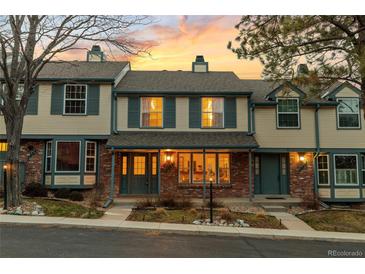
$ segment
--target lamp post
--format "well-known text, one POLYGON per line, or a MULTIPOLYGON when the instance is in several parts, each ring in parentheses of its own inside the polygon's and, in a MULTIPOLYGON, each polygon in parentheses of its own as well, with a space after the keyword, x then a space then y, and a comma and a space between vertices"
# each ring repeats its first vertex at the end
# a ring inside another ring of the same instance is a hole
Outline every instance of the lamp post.
POLYGON ((213 180, 211 176, 209 180, 210 182, 210 223, 213 223, 213 187, 212 182, 213 180))
POLYGON ((3 180, 4 186, 3 190, 4 196, 4 204, 3 208, 6 209, 8 208, 7 193, 7 167, 6 163, 3 167, 3 172, 4 182, 3 180))

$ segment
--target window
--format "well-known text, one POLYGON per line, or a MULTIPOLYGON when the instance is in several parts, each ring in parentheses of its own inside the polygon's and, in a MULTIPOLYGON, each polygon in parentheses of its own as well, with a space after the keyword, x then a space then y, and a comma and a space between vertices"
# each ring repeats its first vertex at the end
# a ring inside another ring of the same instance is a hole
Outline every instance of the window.
POLYGON ((219 183, 225 184, 226 183, 230 183, 230 155, 225 153, 226 154, 218 154, 219 160, 219 183))
POLYGON ((153 176, 157 175, 157 156, 152 156, 152 174, 153 176))
POLYGON ((336 155, 334 156, 335 166, 335 184, 338 185, 351 185, 358 184, 357 162, 357 155, 336 155))
POLYGON ((328 159, 328 155, 320 155, 317 160, 318 174, 318 184, 321 185, 329 185, 329 168, 328 159))
POLYGON ((8 143, 6 142, 0 142, 0 152, 7 152, 8 148, 8 143))
POLYGON ((63 172, 78 172, 80 169, 80 142, 76 142, 70 141, 68 142, 64 141, 62 142, 57 142, 57 154, 56 152, 57 158, 56 171, 63 172))
POLYGON ((96 170, 96 142, 86 141, 85 152, 85 172, 95 172, 96 170))
POLYGON ((145 156, 134 156, 134 175, 145 175, 146 170, 145 169, 145 156))
POLYGON ((337 107, 337 114, 338 128, 359 128, 360 126, 360 116, 359 99, 357 98, 341 98, 337 100, 340 103, 337 107))
POLYGON ((190 167, 191 159, 191 154, 189 153, 179 153, 179 183, 190 183, 190 177, 191 171, 190 167))
MULTIPOLYGON (((24 93, 24 84, 18 84, 18 88, 17 92, 16 97, 15 96, 16 101, 20 101, 24 93)), ((4 93, 5 93, 7 89, 6 84, 3 84, 3 89, 4 93)), ((1 104, 3 104, 3 100, 1 97, 1 104)))
POLYGON ((71 85, 69 84, 65 86, 64 108, 64 114, 69 114, 73 115, 82 114, 86 114, 86 104, 87 96, 86 85, 71 85))
POLYGON ((141 127, 150 128, 161 128, 163 125, 163 98, 161 97, 142 97, 141 100, 142 109, 141 110, 141 127))
POLYGON ((261 175, 260 174, 260 158, 259 156, 255 156, 254 164, 255 174, 257 176, 261 175))
POLYGON ((362 175, 363 185, 365 185, 365 154, 362 154, 361 159, 362 157, 362 175))
POLYGON ((286 156, 281 156, 281 174, 282 176, 286 176, 287 174, 287 160, 286 156))
POLYGON ((205 128, 223 128, 224 126, 224 98, 212 97, 206 97, 202 98, 202 127, 205 128))
POLYGON ((123 156, 122 159, 122 175, 127 175, 127 162, 128 164, 127 156, 123 156))
POLYGON ((45 170, 47 172, 51 172, 52 162, 52 142, 50 141, 49 140, 46 144, 46 155, 45 153, 46 157, 45 170))
POLYGON ((179 170, 179 183, 186 184, 191 183, 198 184, 202 184, 204 180, 204 171, 205 169, 205 177, 206 183, 212 182, 213 183, 217 183, 226 184, 230 183, 230 153, 209 153, 205 154, 205 168, 204 168, 203 153, 179 153, 178 172, 179 170))
POLYGON ((278 104, 277 107, 277 124, 278 128, 299 128, 299 99, 297 98, 286 99, 288 98, 284 99, 277 99, 278 104))

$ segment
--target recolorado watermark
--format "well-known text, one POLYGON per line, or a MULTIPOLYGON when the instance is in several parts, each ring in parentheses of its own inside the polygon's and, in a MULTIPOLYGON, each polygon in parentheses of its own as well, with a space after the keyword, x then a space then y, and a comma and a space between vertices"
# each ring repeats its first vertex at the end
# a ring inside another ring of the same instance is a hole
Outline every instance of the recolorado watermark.
POLYGON ((363 257, 363 251, 359 250, 347 251, 349 250, 342 250, 330 249, 332 250, 328 250, 327 255, 330 257, 363 257))

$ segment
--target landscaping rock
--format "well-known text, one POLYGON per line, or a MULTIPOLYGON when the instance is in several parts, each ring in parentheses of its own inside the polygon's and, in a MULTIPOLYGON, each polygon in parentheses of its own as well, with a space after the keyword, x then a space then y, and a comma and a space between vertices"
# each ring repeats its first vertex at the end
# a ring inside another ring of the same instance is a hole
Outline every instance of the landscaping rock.
POLYGON ((201 225, 202 223, 203 222, 199 220, 195 220, 194 219, 193 224, 197 225, 201 225))
POLYGON ((17 207, 14 213, 14 214, 18 215, 22 215, 23 213, 23 211, 21 207, 19 207, 21 206, 17 207))
POLYGON ((32 211, 31 215, 34 216, 38 216, 39 215, 38 211, 34 210, 35 211, 32 211))

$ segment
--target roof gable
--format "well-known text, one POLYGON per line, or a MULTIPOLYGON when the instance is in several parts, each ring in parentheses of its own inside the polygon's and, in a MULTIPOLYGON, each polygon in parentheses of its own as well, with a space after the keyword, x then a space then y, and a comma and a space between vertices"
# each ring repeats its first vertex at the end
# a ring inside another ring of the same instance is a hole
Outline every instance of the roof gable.
POLYGON ((276 100, 277 97, 297 97, 304 98, 306 95, 301 89, 291 83, 287 81, 277 87, 269 93, 266 95, 266 99, 271 100, 276 100))
POLYGON ((361 93, 361 90, 356 87, 348 82, 346 81, 334 87, 323 95, 322 94, 322 98, 334 99, 337 97, 360 97, 361 93), (357 96, 355 95, 356 96, 351 95, 351 93, 357 94, 357 96), (345 93, 343 95, 339 95, 343 92, 345 93), (346 90, 347 88, 347 92, 346 90))

